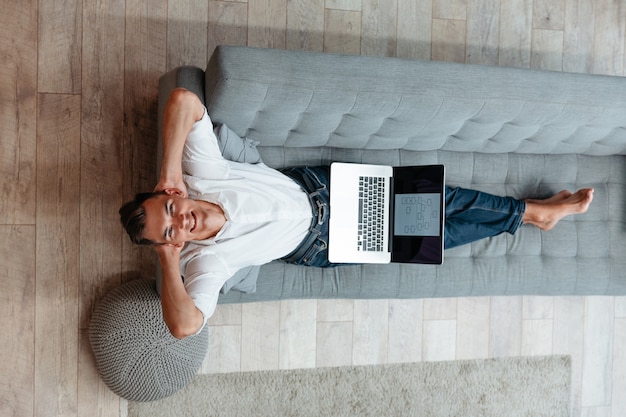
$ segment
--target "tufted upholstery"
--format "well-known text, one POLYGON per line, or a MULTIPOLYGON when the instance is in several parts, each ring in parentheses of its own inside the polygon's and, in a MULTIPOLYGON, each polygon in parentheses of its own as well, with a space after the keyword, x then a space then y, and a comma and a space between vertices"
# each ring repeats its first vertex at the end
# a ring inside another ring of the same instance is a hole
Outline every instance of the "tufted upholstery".
MULTIPOLYGON (((522 227, 515 236, 503 235, 446 251, 444 264, 440 267, 420 265, 367 265, 328 270, 318 270, 294 267, 276 262, 263 266, 255 294, 228 293, 219 299, 223 303, 294 298, 405 298, 502 295, 565 295, 626 294, 626 262, 623 257, 626 246, 625 192, 626 168, 623 156, 597 157, 573 154, 554 155, 493 154, 447 152, 401 152, 386 157, 391 164, 413 164, 444 163, 449 183, 504 195, 526 196, 547 196, 558 190, 594 186, 595 192, 594 203, 585 215, 566 218, 552 231, 544 233, 533 227, 522 227)), ((371 162, 380 160, 380 155, 370 151, 337 152, 308 154, 312 161, 345 160, 371 162)), ((275 163, 288 166, 302 161, 296 156, 284 151, 279 158, 273 154, 275 163)))
MULTIPOLYGON (((406 265, 366 265, 327 270, 303 269, 275 262, 262 267, 256 294, 228 293, 219 302, 255 301, 288 298, 400 298, 480 295, 559 294, 626 294, 626 262, 622 259, 626 244, 626 170, 623 156, 626 152, 626 82, 624 78, 423 61, 233 47, 218 47, 205 71, 183 79, 203 78, 208 110, 214 121, 226 124, 242 136, 261 141, 260 148, 265 163, 276 167, 325 164, 335 161, 377 163, 399 165, 442 163, 446 166, 447 183, 520 198, 544 197, 561 190, 594 186, 596 199, 586 215, 569 217, 548 234, 531 227, 522 227, 515 236, 503 235, 447 251, 443 267, 406 265)), ((161 90, 160 97, 167 97, 166 88, 161 90)), ((163 79, 168 79, 179 72, 175 70, 163 79)))
POLYGON ((402 60, 376 57, 351 56, 242 48, 221 48, 213 55, 206 77, 206 92, 209 112, 213 119, 225 123, 242 136, 261 141, 261 146, 302 147, 326 146, 336 148, 365 149, 397 149, 419 151, 441 150, 462 152, 555 154, 560 153, 577 153, 591 155, 625 154, 626 150, 626 82, 617 83, 613 77, 455 64, 444 62, 402 60))

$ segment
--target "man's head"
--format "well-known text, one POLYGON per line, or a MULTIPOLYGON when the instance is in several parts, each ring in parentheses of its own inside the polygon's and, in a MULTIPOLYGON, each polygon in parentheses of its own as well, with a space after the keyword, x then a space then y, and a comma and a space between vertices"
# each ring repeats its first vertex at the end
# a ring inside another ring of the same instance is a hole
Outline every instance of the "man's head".
POLYGON ((180 245, 192 240, 203 240, 214 234, 213 223, 215 216, 208 204, 200 201, 187 198, 174 191, 167 190, 162 192, 144 193, 136 194, 135 199, 123 205, 119 210, 121 223, 134 243, 139 244, 167 244, 180 245))
POLYGON ((134 199, 126 203, 119 209, 120 219, 123 226, 133 243, 143 245, 154 244, 155 242, 144 237, 144 232, 146 220, 146 212, 143 203, 147 200, 154 198, 160 195, 166 195, 165 191, 159 192, 146 192, 136 194, 134 199))

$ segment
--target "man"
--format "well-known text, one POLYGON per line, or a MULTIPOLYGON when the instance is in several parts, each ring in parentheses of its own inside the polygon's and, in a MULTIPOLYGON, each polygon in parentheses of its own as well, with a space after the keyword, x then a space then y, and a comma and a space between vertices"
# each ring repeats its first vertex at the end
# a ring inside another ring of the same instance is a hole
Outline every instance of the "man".
MULTIPOLYGON (((161 298, 164 320, 174 337, 182 338, 200 331, 215 308, 220 289, 229 277, 243 267, 262 264, 277 259, 301 265, 318 266, 331 266, 326 257, 328 167, 301 168, 280 172, 261 163, 250 164, 228 161, 222 157, 207 110, 195 94, 183 89, 175 89, 166 102, 163 123, 163 157, 160 178, 154 193, 142 193, 120 209, 121 220, 131 239, 137 244, 151 244, 158 255, 162 271, 161 298)), ((445 248, 449 248, 505 232, 513 234, 524 222, 548 231, 564 216, 586 211, 593 198, 593 189, 583 189, 573 194, 565 190, 546 200, 517 200, 510 197, 500 197, 471 190, 446 188, 445 248)))

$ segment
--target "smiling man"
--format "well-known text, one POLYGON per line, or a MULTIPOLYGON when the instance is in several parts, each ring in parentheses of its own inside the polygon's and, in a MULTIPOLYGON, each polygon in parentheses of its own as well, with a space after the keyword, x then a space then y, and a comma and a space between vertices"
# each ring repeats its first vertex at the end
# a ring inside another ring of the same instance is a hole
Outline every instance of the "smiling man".
POLYGON ((293 179, 261 163, 250 164, 227 161, 221 154, 209 115, 195 94, 183 89, 175 89, 166 102, 163 124, 163 155, 160 178, 154 193, 142 193, 120 209, 121 220, 133 242, 140 244, 151 244, 157 253, 162 270, 161 295, 164 320, 173 335, 180 338, 198 332, 215 309, 220 290, 228 278, 244 267, 263 264, 290 254, 306 237, 311 225, 312 211, 308 196, 293 179))
POLYGON ((226 220, 223 210, 215 204, 200 200, 194 200, 182 197, 177 193, 164 192, 155 198, 145 200, 144 209, 147 215, 143 234, 144 238, 156 243, 179 245, 192 240, 201 241, 213 237, 220 231, 226 220))
MULTIPOLYGON (((253 164, 229 161, 222 156, 207 110, 195 94, 183 89, 176 89, 170 95, 165 107, 163 125, 163 157, 159 182, 152 193, 141 193, 120 209, 121 222, 134 243, 152 245, 158 256, 162 270, 161 299, 164 320, 173 336, 182 338, 200 331, 214 311, 221 288, 228 279, 244 267, 263 264, 276 259, 299 265, 324 267, 335 266, 327 260, 328 221, 330 210, 328 203, 328 167, 312 167, 296 168, 280 172, 260 162, 253 164)), ((562 191, 546 200, 520 200, 459 188, 446 188, 445 249, 506 232, 513 235, 524 222, 549 231, 564 216, 585 212, 593 199, 593 189, 584 189, 574 193, 562 191)))

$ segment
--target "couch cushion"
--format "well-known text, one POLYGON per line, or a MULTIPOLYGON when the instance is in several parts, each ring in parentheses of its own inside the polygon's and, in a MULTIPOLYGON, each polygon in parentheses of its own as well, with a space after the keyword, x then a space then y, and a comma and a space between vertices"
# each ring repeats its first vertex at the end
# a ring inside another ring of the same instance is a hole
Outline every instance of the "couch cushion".
POLYGON ((256 265, 252 265, 241 269, 238 271, 225 282, 221 289, 221 293, 224 294, 231 290, 233 290, 245 293, 251 293, 256 292, 257 280, 260 270, 260 266, 256 265))
POLYGON ((225 159, 238 162, 255 164, 263 161, 257 149, 258 141, 254 141, 250 139, 240 137, 225 124, 215 125, 214 130, 218 143, 219 148, 225 159))
POLYGON ((626 162, 623 156, 598 157, 581 155, 492 154, 449 152, 370 151, 364 150, 260 148, 264 160, 276 166, 313 165, 335 160, 400 165, 443 163, 447 168, 447 183, 503 195, 511 195, 518 198, 547 197, 563 189, 573 190, 590 186, 595 188, 594 201, 587 213, 566 218, 549 232, 542 232, 531 226, 522 226, 514 236, 502 235, 446 251, 444 263, 441 267, 422 265, 362 265, 323 270, 312 268, 295 268, 276 262, 263 266, 257 284, 256 294, 229 293, 219 298, 221 303, 271 300, 278 298, 399 298, 502 295, 559 295, 626 294, 626 263, 623 252, 626 247, 626 162))
POLYGON ((217 48, 206 69, 206 104, 214 121, 226 124, 240 136, 260 141, 260 146, 357 148, 362 149, 399 149, 419 151, 439 150, 492 153, 579 153, 593 155, 626 154, 626 78, 438 62, 362 56, 355 56, 222 46, 217 48))

